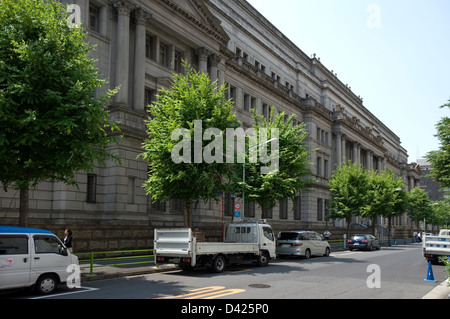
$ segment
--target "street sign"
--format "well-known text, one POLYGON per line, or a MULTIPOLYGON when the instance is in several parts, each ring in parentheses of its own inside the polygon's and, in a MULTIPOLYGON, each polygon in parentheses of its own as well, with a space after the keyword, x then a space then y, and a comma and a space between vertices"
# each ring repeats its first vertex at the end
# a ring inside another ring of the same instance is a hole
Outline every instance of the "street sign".
POLYGON ((234 216, 234 217, 238 218, 241 217, 241 212, 239 211, 235 211, 234 216))
POLYGON ((236 203, 235 202, 234 207, 236 211, 240 210, 241 206, 241 204, 240 203, 236 203))

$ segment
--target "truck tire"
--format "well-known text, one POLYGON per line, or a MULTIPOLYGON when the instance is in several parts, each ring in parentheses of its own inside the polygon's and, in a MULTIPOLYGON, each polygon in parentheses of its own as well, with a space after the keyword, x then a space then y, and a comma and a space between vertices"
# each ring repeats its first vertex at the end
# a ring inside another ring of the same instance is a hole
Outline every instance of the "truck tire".
POLYGON ((265 252, 261 252, 259 256, 257 261, 257 265, 261 267, 267 266, 270 260, 270 256, 269 256, 268 252, 264 251, 265 252))
POLYGON ((212 263, 211 266, 211 270, 216 273, 222 273, 225 268, 226 264, 226 260, 224 256, 220 255, 219 255, 214 258, 212 263))

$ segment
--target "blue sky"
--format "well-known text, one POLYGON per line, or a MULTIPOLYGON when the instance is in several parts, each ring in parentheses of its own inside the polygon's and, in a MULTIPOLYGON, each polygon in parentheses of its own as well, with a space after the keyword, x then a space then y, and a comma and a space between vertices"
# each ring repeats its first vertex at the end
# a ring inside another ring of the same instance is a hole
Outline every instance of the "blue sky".
POLYGON ((303 51, 310 56, 315 53, 329 70, 333 70, 344 84, 348 84, 356 95, 360 95, 364 100, 363 104, 401 139, 402 145, 408 152, 410 163, 422 157, 428 152, 439 148, 435 126, 442 117, 450 115, 450 108, 440 109, 450 98, 450 0, 265 0, 247 0, 254 7, 303 51))

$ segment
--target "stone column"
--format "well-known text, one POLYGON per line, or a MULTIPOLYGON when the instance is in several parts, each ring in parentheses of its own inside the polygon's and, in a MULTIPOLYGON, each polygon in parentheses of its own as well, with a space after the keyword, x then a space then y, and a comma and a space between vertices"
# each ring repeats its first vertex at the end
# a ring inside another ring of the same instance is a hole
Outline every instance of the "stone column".
POLYGON ((355 142, 353 142, 352 158, 353 163, 357 163, 358 161, 357 150, 358 152, 357 147, 357 143, 355 142))
POLYGON ((145 55, 146 33, 146 24, 148 19, 150 19, 151 15, 140 8, 134 11, 136 21, 135 44, 134 67, 133 105, 135 110, 144 111, 145 81, 145 70, 146 62, 145 55))
POLYGON ((130 24, 130 13, 134 6, 127 1, 117 1, 112 4, 118 11, 118 18, 116 50, 117 51, 116 62, 116 85, 121 85, 120 89, 116 96, 116 104, 128 105, 129 68, 129 44, 130 40, 129 36, 130 32, 129 28, 130 24))
POLYGON ((345 163, 347 162, 346 153, 346 137, 347 136, 343 135, 341 137, 341 153, 342 157, 341 159, 341 163, 345 163))
POLYGON ((218 80, 218 64, 220 63, 221 59, 220 55, 213 53, 210 57, 211 66, 210 75, 211 82, 218 80))
POLYGON ((207 66, 209 54, 210 56, 212 52, 207 49, 203 47, 196 50, 195 51, 195 52, 198 56, 199 67, 199 71, 203 72, 203 73, 207 74, 207 66))
POLYGON ((342 133, 338 132, 336 134, 336 154, 337 160, 336 162, 338 166, 340 166, 342 162, 342 154, 341 149, 342 145, 341 138, 341 134, 342 133))

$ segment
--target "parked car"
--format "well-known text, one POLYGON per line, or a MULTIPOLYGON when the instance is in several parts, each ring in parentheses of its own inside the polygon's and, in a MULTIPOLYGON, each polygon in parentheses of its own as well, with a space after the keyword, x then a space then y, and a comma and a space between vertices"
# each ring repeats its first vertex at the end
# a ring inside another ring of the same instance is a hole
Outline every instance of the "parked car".
POLYGON ((347 244, 350 251, 354 249, 358 249, 373 250, 374 248, 378 250, 381 249, 381 245, 378 239, 374 236, 370 234, 356 234, 358 235, 354 235, 348 240, 347 244))
POLYGON ((64 245, 55 234, 47 230, 21 227, 4 226, 0 226, 0 290, 27 287, 33 287, 39 294, 49 294, 55 291, 59 283, 66 282, 71 274, 68 267, 72 265, 78 266, 78 257, 72 254, 64 245))
POLYGON ((307 259, 314 255, 318 255, 329 256, 331 250, 328 242, 324 240, 317 232, 311 231, 283 231, 279 233, 278 232, 276 250, 276 254, 281 257, 286 256, 302 256, 307 259))

